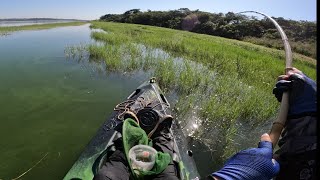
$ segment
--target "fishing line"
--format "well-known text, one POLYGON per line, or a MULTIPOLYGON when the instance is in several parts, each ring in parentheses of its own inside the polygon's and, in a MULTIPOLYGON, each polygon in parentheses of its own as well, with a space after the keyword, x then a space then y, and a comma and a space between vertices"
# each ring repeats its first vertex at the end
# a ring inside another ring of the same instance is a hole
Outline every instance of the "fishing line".
POLYGON ((29 172, 41 162, 48 154, 48 151, 39 161, 26 171, 17 177, 12 179, 12 180, 16 180, 22 177, 29 172))

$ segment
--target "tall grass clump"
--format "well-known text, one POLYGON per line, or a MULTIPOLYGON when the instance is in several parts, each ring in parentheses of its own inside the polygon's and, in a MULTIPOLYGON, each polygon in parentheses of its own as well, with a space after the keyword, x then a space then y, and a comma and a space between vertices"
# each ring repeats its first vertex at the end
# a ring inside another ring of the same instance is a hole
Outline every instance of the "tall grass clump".
POLYGON ((178 85, 178 89, 181 93, 190 94, 197 90, 202 84, 202 81, 205 81, 206 74, 203 72, 204 68, 199 68, 199 66, 198 65, 187 60, 185 60, 181 66, 181 70, 178 79, 179 80, 177 84, 178 85))
POLYGON ((81 45, 73 46, 66 46, 64 52, 67 58, 70 59, 78 59, 78 61, 84 60, 87 55, 88 55, 87 50, 87 45, 83 44, 79 44, 81 45))
POLYGON ((126 62, 128 65, 128 69, 132 71, 132 70, 136 70, 141 68, 143 65, 142 55, 142 51, 140 47, 135 44, 133 44, 127 43, 123 48, 125 49, 123 50, 127 52, 127 57, 124 59, 128 60, 126 62))
POLYGON ((93 61, 102 61, 105 63, 107 72, 108 71, 116 71, 125 69, 128 70, 132 69, 137 68, 135 57, 131 57, 132 53, 131 54, 123 51, 125 50, 122 49, 125 49, 129 50, 130 53, 132 49, 128 48, 128 49, 127 48, 127 46, 117 45, 108 45, 106 44, 101 46, 99 45, 93 44, 89 46, 90 60, 93 61), (128 59, 125 62, 124 59, 128 59))
POLYGON ((90 54, 90 58, 95 60, 98 61, 102 60, 103 59, 107 58, 107 51, 105 46, 101 46, 93 45, 92 44, 88 46, 88 50, 90 54))
POLYGON ((162 87, 163 87, 164 91, 168 91, 171 88, 175 86, 176 80, 176 73, 178 66, 177 66, 172 58, 168 58, 170 59, 163 60, 158 62, 157 66, 155 68, 154 76, 157 77, 159 85, 162 87))
POLYGON ((98 32, 92 32, 91 34, 91 38, 96 39, 94 40, 105 42, 109 44, 116 45, 117 45, 128 42, 128 40, 129 40, 127 36, 117 36, 112 33, 98 32))

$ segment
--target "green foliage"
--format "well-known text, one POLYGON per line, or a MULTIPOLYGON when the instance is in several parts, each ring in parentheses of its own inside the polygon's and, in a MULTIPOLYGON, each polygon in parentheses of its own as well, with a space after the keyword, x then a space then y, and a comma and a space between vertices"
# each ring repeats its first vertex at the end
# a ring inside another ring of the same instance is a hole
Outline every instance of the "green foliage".
MULTIPOLYGON (((128 23, 140 24, 170 28, 175 29, 191 31, 193 32, 218 36, 241 40, 246 39, 250 39, 250 42, 265 46, 279 49, 283 49, 283 45, 280 40, 280 35, 273 24, 266 18, 259 20, 254 17, 250 17, 240 14, 236 14, 232 12, 229 12, 225 14, 221 13, 216 14, 216 13, 203 12, 198 10, 192 11, 186 8, 179 8, 181 9, 166 11, 152 11, 142 12, 138 9, 134 9, 127 11, 123 14, 107 14, 101 17, 100 20, 105 21, 128 23), (260 40, 254 40, 262 37, 264 38, 260 40)), ((316 22, 301 21, 287 20, 281 17, 277 18, 273 17, 282 27, 285 31, 288 37, 293 43, 293 50, 304 55, 314 58, 316 58, 316 42, 317 38, 316 33, 316 22)))
POLYGON ((174 87, 176 78, 176 67, 172 58, 168 58, 170 59, 160 61, 158 62, 156 68, 155 66, 155 71, 154 76, 158 78, 157 79, 159 83, 160 86, 163 87, 164 91, 168 91, 170 88, 174 87))
MULTIPOLYGON (((107 55, 107 57, 116 56, 121 60, 126 56, 131 57, 131 63, 126 63, 127 68, 132 70, 142 68, 146 69, 151 68, 156 64, 155 71, 155 75, 159 78, 160 84, 167 88, 177 87, 180 93, 187 94, 194 92, 198 89, 205 91, 204 87, 213 89, 219 97, 212 97, 210 105, 215 103, 222 113, 218 113, 214 107, 205 112, 215 112, 215 115, 209 115, 215 118, 225 115, 231 119, 235 117, 241 117, 250 119, 254 117, 258 120, 266 119, 274 114, 277 104, 270 93, 276 77, 283 72, 284 64, 284 52, 273 50, 238 41, 203 35, 197 35, 192 33, 154 27, 137 25, 94 22, 92 27, 101 28, 108 33, 99 33, 99 36, 93 36, 100 40, 102 39, 112 47, 118 50, 114 53, 107 55), (151 48, 164 50, 174 57, 181 57, 185 60, 181 62, 166 58, 165 56, 156 56, 151 48), (226 113, 229 108, 234 106, 239 107, 241 103, 241 109, 233 108, 234 110, 230 112, 230 116, 226 113), (212 73, 216 77, 214 85, 208 78, 212 73), (136 45, 131 44, 144 44, 148 49, 143 50, 136 45), (259 78, 252 78, 254 74, 259 74, 259 78), (109 39, 118 39, 114 41, 109 41, 109 39), (260 106, 254 106, 257 104, 263 104, 260 106), (128 41, 123 41, 124 37, 128 41), (122 46, 120 42, 125 42, 122 46)), ((295 66, 301 69, 313 78, 315 78, 315 61, 301 56, 294 55, 295 66)), ((107 51, 109 53, 110 46, 107 51)))

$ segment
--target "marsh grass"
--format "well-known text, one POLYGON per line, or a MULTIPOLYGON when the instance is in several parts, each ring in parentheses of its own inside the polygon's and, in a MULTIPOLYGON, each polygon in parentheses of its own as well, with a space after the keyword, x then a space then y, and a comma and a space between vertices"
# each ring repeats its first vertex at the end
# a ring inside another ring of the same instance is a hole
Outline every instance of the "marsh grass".
POLYGON ((68 59, 77 59, 78 61, 79 62, 83 60, 87 55, 88 54, 87 51, 88 46, 84 44, 79 44, 81 45, 75 45, 77 46, 72 45, 66 46, 64 51, 65 55, 67 58, 68 59))
POLYGON ((162 87, 164 91, 168 91, 170 89, 174 88, 176 84, 176 72, 178 67, 177 66, 172 58, 170 58, 165 60, 159 61, 160 62, 156 65, 155 70, 154 76, 157 77, 158 82, 161 87, 162 87))
POLYGON ((6 35, 10 34, 10 32, 20 31, 33 30, 38 30, 49 29, 58 27, 71 26, 76 26, 83 25, 89 22, 67 22, 65 23, 57 23, 39 24, 32 25, 16 26, 4 27, 0 27, 0 35, 6 35))
MULTIPOLYGON (((90 60, 103 61, 106 65, 107 71, 124 71, 151 70, 160 85, 165 92, 176 91, 180 96, 175 108, 177 114, 183 114, 189 110, 195 108, 196 103, 199 107, 199 114, 203 120, 202 123, 206 126, 215 126, 222 144, 221 159, 226 158, 237 150, 233 140, 238 130, 234 122, 241 121, 247 123, 252 128, 275 117, 280 104, 273 98, 272 91, 277 76, 284 72, 284 56, 283 52, 244 42, 206 35, 196 34, 188 32, 149 26, 103 22, 93 22, 90 27, 101 29, 106 32, 92 32, 91 37, 96 40, 105 43, 101 46, 93 44, 88 46, 87 50, 90 55, 90 60)), ((294 54, 294 66, 298 68, 314 79, 316 78, 315 60, 296 54, 294 54)), ((193 135, 207 139, 213 138, 207 130, 201 128, 193 135)), ((213 147, 217 145, 213 142, 206 145, 213 147)))

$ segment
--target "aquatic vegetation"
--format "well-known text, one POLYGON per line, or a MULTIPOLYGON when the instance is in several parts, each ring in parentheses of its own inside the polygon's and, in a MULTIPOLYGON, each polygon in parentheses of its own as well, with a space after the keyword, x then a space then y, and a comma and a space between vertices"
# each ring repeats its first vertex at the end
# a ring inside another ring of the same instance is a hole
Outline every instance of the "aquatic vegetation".
POLYGON ((87 47, 88 49, 87 45, 83 44, 79 44, 81 45, 71 46, 66 46, 64 52, 67 58, 70 59, 76 59, 80 62, 81 61, 85 58, 88 53, 87 52, 87 47))
MULTIPOLYGON (((196 34, 188 32, 149 26, 103 22, 93 22, 90 27, 101 29, 106 32, 92 32, 91 37, 104 45, 94 44, 88 46, 88 51, 91 60, 101 61, 105 63, 107 71, 151 71, 158 81, 163 90, 168 93, 177 91, 179 98, 175 106, 175 111, 178 121, 183 121, 183 116, 187 111, 198 106, 197 111, 203 120, 200 124, 214 128, 220 135, 214 137, 210 131, 200 128, 192 135, 196 138, 200 137, 208 146, 213 147, 217 146, 217 142, 209 139, 218 138, 221 142, 221 149, 219 149, 222 159, 226 158, 237 150, 237 146, 232 142, 238 130, 234 124, 238 121, 248 123, 248 128, 252 128, 275 117, 279 104, 273 96, 272 91, 277 76, 284 72, 284 52, 244 42, 206 35, 196 34)), ((316 61, 295 53, 294 58, 294 66, 300 69, 312 78, 316 79, 316 61)))
POLYGON ((114 34, 110 33, 108 34, 104 32, 92 32, 91 34, 91 38, 96 39, 94 40, 105 42, 109 44, 119 44, 117 45, 124 43, 128 41, 128 37, 124 36, 115 36, 114 34))
POLYGON ((159 61, 155 68, 154 78, 155 77, 156 77, 159 84, 163 89, 165 91, 167 91, 175 86, 176 78, 176 71, 177 67, 173 59, 171 58, 169 58, 169 59, 161 61, 159 61))

